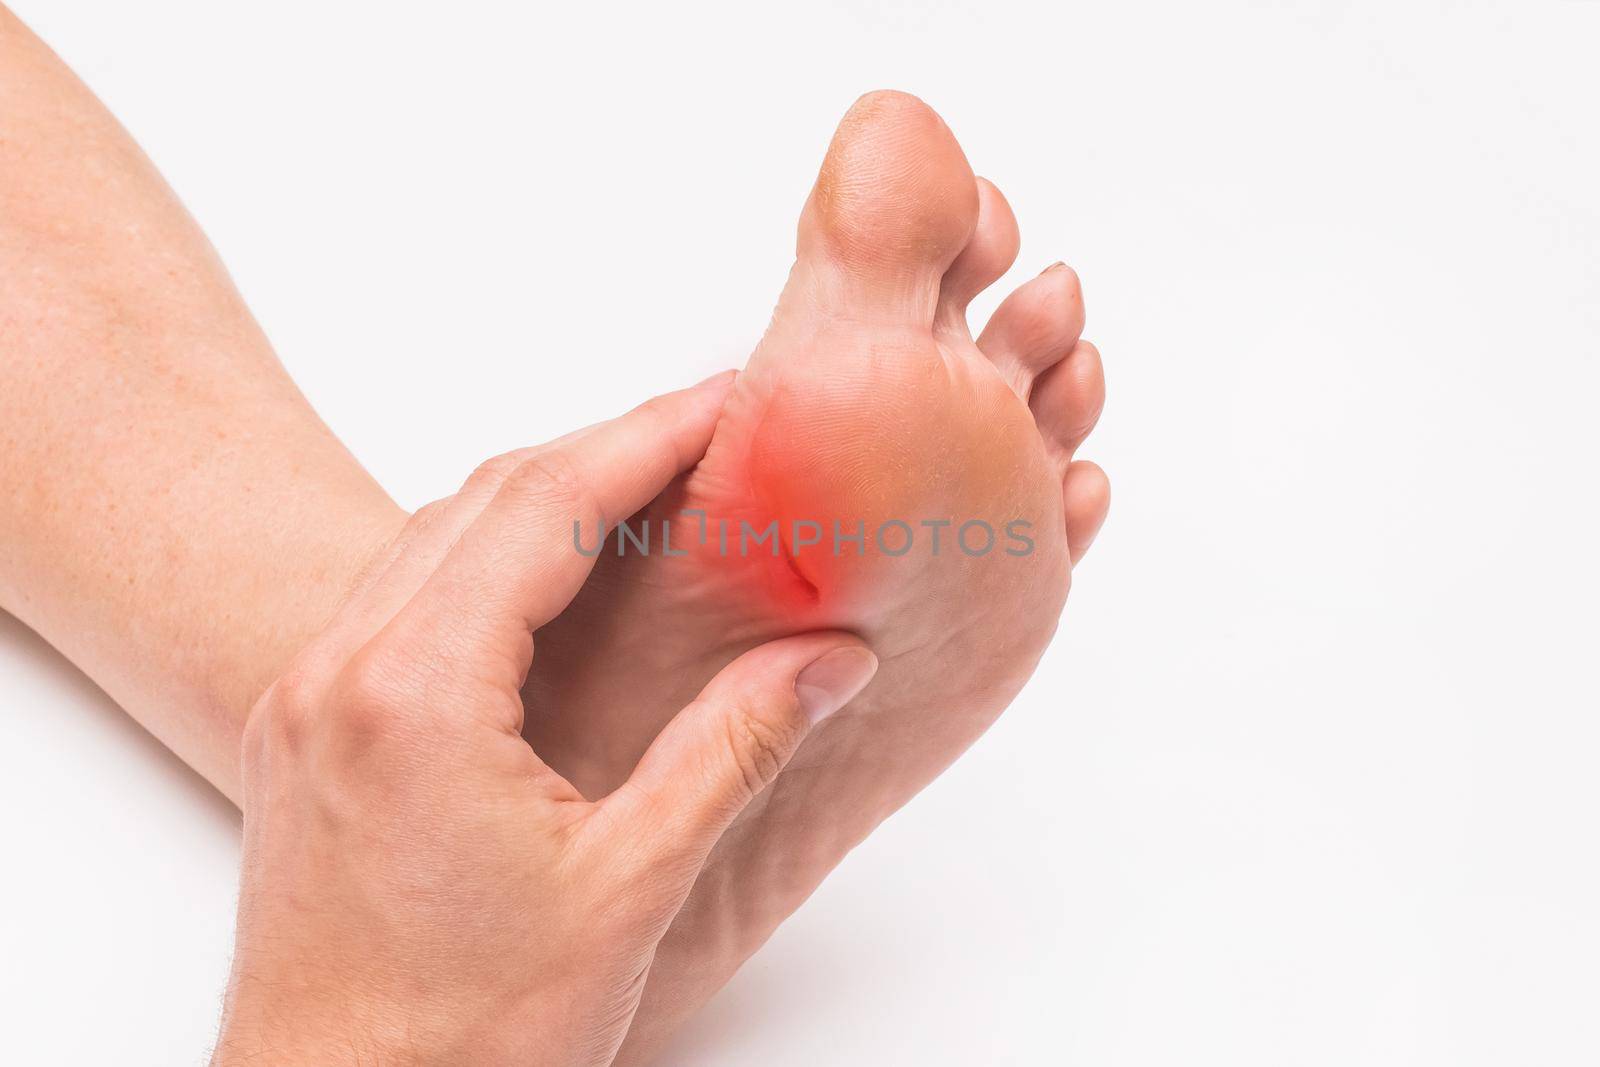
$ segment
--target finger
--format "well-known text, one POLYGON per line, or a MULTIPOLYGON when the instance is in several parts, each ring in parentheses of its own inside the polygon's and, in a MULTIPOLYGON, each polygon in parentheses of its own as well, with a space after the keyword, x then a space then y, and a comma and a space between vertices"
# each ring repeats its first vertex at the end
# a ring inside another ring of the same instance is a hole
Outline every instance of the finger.
POLYGON ((471 525, 513 470, 528 460, 587 433, 592 427, 585 427, 546 444, 521 448, 495 456, 477 466, 455 494, 429 503, 414 513, 380 560, 360 580, 346 605, 324 632, 324 645, 344 647, 346 657, 373 637, 421 587, 465 529, 471 525))
POLYGON ((717 840, 742 810, 774 780, 815 725, 841 709, 867 685, 878 668, 875 656, 855 637, 840 633, 817 633, 771 642, 743 655, 717 675, 699 696, 669 723, 645 755, 629 780, 600 804, 638 836, 637 847, 627 851, 685 872, 690 884, 717 840))
POLYGON ((401 533, 359 583, 350 598, 319 639, 324 654, 342 661, 373 638, 420 589, 452 546, 488 504, 511 471, 529 459, 590 430, 589 426, 548 444, 521 448, 491 458, 478 466, 455 494, 426 504, 410 517, 401 533))
POLYGON ((426 504, 409 518, 401 531, 359 578, 350 595, 318 639, 315 654, 331 668, 341 664, 375 636, 419 589, 463 532, 477 518, 511 472, 527 460, 582 437, 596 427, 591 424, 546 444, 521 448, 498 455, 478 465, 455 494, 426 504))
POLYGON ((703 456, 733 377, 729 372, 692 388, 653 399, 621 417, 578 432, 501 466, 493 493, 478 508, 457 513, 450 543, 438 546, 440 557, 394 620, 433 648, 442 629, 450 635, 445 647, 467 650, 485 663, 506 663, 515 668, 505 679, 519 685, 530 654, 529 634, 561 611, 572 599, 592 568, 594 559, 576 550, 575 523, 584 543, 642 508, 703 456))

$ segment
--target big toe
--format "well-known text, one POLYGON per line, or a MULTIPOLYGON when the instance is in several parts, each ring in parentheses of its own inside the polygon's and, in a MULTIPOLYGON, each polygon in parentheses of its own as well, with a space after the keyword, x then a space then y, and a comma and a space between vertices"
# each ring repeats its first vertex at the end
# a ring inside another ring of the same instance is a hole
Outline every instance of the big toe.
POLYGON ((801 220, 798 258, 822 280, 829 300, 876 307, 911 304, 931 320, 941 277, 968 243, 978 217, 978 186, 959 144, 939 116, 919 99, 904 93, 880 90, 860 98, 840 122, 801 220))

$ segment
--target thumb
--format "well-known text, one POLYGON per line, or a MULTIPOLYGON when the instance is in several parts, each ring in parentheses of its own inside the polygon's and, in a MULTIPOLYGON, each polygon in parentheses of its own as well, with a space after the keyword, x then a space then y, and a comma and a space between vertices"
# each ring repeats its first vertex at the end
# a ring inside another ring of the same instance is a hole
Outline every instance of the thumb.
POLYGON ((747 652, 721 671, 657 737, 624 787, 607 798, 606 805, 626 807, 622 821, 646 835, 643 854, 691 861, 695 874, 723 832, 756 795, 772 783, 814 726, 844 706, 866 686, 878 668, 877 658, 855 637, 839 633, 815 633, 772 642, 747 652))

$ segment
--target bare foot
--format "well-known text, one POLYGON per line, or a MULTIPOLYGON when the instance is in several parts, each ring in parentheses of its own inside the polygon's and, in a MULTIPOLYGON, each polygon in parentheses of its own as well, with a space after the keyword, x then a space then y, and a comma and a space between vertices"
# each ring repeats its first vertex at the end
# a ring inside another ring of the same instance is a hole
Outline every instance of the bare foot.
POLYGON ((590 796, 616 788, 672 713, 736 654, 776 636, 817 628, 851 629, 868 640, 883 664, 871 687, 810 737, 786 771, 726 837, 660 952, 625 1059, 645 1053, 685 1014, 703 1002, 873 827, 935 777, 988 727, 1027 680, 1054 631, 1077 559, 1105 519, 1110 487, 1099 468, 1072 458, 1098 416, 1104 394, 1099 355, 1080 335, 1084 312, 1076 274, 1062 264, 1048 269, 1007 298, 977 342, 965 323, 966 304, 1008 269, 1018 249, 1017 224, 999 191, 973 174, 951 132, 931 109, 908 95, 880 91, 858 101, 840 124, 799 224, 798 257, 768 331, 738 379, 703 462, 631 526, 653 538, 648 552, 612 541, 579 601, 538 636, 540 651, 527 690, 529 736, 540 753, 590 796))

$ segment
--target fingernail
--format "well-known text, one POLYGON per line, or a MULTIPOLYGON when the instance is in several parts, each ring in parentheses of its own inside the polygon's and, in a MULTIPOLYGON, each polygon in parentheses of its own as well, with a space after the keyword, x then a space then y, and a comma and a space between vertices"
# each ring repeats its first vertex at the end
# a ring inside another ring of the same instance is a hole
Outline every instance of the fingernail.
POLYGON ((1058 260, 1045 268, 1041 273, 1041 275, 1051 271, 1063 268, 1066 266, 1065 262, 1058 260))
POLYGON ((813 725, 832 715, 857 695, 873 677, 879 665, 876 657, 865 648, 849 647, 829 652, 801 670, 795 679, 795 690, 802 709, 813 725))
POLYGON ((714 384, 719 384, 728 380, 738 373, 734 370, 728 369, 716 373, 696 384, 693 388, 698 389, 708 388, 714 384))

